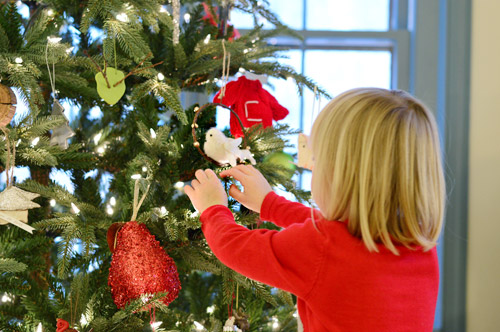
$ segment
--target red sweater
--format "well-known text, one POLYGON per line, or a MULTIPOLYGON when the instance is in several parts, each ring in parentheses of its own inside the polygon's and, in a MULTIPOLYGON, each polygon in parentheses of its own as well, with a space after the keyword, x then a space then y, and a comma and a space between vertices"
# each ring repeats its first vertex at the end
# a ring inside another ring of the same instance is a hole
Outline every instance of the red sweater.
POLYGON ((293 203, 273 193, 269 193, 264 200, 261 210, 261 218, 273 222, 284 229, 280 231, 262 229, 250 230, 235 223, 233 215, 228 208, 220 205, 210 207, 201 214, 202 228, 209 245, 215 254, 224 264, 247 277, 296 294, 299 313, 303 323, 305 332, 400 332, 432 332, 439 280, 438 260, 435 248, 429 251, 413 250, 398 245, 399 257, 393 254, 380 244, 378 253, 368 251, 362 241, 349 233, 344 222, 322 220, 319 210, 315 212, 316 229, 311 219, 311 209, 299 203, 293 203))

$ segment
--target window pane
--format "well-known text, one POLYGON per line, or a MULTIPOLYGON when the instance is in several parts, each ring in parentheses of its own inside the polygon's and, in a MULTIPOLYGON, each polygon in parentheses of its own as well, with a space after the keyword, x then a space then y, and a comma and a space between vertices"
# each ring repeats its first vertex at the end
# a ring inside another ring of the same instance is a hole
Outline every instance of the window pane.
MULTIPOLYGON (((303 28, 303 0, 270 0, 269 5, 270 11, 275 14, 279 18, 281 22, 293 29, 302 30, 303 28)), ((231 13, 231 21, 235 26, 236 28, 245 29, 253 28, 253 20, 252 16, 237 10, 233 10, 231 13)), ((263 24, 265 28, 271 28, 271 25, 263 20, 258 23, 263 24)))
MULTIPOLYGON (((348 50, 310 50, 305 52, 305 76, 313 78, 316 83, 333 97, 347 90, 357 87, 378 87, 390 89, 391 85, 391 52, 387 50, 372 50, 368 51, 348 50)), ((313 119, 318 113, 317 108, 313 113, 313 93, 307 89, 304 93, 304 132, 309 135, 313 119)), ((328 100, 322 97, 321 104, 321 108, 327 104, 328 100)))
POLYGON ((314 30, 339 30, 343 31, 350 30, 365 30, 384 31, 389 29, 390 7, 390 0, 351 0, 347 1, 343 0, 307 0, 307 29, 314 30))

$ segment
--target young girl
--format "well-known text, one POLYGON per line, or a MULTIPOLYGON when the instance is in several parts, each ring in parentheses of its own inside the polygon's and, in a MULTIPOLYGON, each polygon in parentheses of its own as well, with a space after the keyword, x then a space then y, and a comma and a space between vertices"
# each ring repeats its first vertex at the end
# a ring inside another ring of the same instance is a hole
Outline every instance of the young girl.
POLYGON ((444 209, 445 193, 440 147, 434 118, 421 102, 403 91, 391 91, 375 88, 361 88, 348 91, 333 99, 320 113, 312 128, 311 143, 315 163, 312 175, 312 194, 319 208, 312 217, 311 209, 301 204, 291 202, 275 194, 263 176, 254 167, 240 165, 220 173, 221 177, 229 176, 240 182, 244 192, 232 185, 228 193, 248 208, 260 213, 261 218, 285 228, 280 232, 262 229, 250 230, 235 223, 232 213, 227 207, 227 196, 215 173, 210 170, 197 170, 195 180, 184 189, 197 210, 201 213, 202 229, 209 245, 217 257, 227 266, 252 279, 289 291, 297 296, 298 308, 306 332, 361 332, 432 331, 439 281, 438 261, 435 246, 441 229, 444 209))

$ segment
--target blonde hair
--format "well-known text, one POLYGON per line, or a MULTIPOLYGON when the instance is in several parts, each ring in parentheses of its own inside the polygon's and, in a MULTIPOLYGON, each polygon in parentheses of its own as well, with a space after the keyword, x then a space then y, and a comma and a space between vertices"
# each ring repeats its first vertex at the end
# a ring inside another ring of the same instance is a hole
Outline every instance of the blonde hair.
POLYGON ((381 242, 395 254, 399 253, 392 241, 410 248, 420 246, 427 251, 436 245, 442 226, 445 201, 445 188, 437 126, 433 115, 420 101, 403 91, 392 91, 376 88, 359 88, 345 92, 334 99, 321 111, 312 128, 311 143, 315 159, 312 182, 313 197, 325 218, 331 220, 348 221, 347 228, 352 235, 361 238, 369 251, 378 251, 377 244, 381 242))

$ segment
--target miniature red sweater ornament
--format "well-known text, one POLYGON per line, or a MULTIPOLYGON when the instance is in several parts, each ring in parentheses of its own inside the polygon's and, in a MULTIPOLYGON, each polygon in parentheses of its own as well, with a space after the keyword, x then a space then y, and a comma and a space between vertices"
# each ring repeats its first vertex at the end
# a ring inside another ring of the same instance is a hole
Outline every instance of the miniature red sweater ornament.
MULTIPOLYGON (((249 80, 244 76, 240 76, 237 81, 233 81, 228 83, 225 88, 225 95, 220 99, 221 91, 219 91, 212 101, 215 103, 220 103, 228 106, 237 113, 245 128, 261 123, 264 128, 272 125, 272 120, 280 120, 284 118, 288 115, 289 111, 278 102, 269 92, 262 88, 261 82, 257 80, 249 80)), ((232 135, 237 138, 243 136, 243 132, 235 115, 231 114, 230 121, 230 130, 232 135)))

